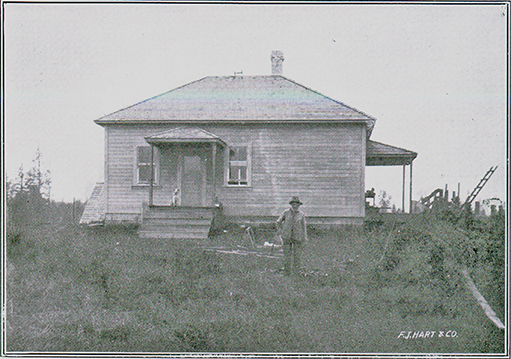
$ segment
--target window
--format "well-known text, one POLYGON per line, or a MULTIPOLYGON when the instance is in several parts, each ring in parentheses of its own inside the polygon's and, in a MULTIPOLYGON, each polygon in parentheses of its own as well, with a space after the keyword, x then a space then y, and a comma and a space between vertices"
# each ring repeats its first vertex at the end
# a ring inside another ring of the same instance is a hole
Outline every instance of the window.
POLYGON ((232 186, 250 186, 250 148, 247 146, 238 146, 236 147, 232 147, 226 150, 228 154, 227 157, 228 161, 226 179, 227 177, 227 185, 232 186))
MULTIPOLYGON (((136 184, 150 184, 151 176, 151 146, 138 146, 136 152, 136 158, 137 162, 136 173, 136 184)), ((156 184, 158 182, 157 177, 158 172, 157 163, 157 152, 156 147, 154 151, 153 164, 153 174, 154 172, 153 180, 153 184, 156 184)))

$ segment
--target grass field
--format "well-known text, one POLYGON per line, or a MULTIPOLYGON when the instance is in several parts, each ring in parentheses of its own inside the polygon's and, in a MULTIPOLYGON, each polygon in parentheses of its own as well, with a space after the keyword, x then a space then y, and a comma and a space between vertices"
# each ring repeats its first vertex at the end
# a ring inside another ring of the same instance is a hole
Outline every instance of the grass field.
MULTIPOLYGON (((350 228, 340 231, 311 230, 309 243, 304 254, 302 275, 288 277, 281 274, 282 258, 265 248, 258 249, 261 256, 218 253, 210 248, 238 249, 249 246, 240 231, 232 230, 207 241, 142 240, 132 231, 125 229, 82 229, 75 226, 26 228, 20 236, 7 242, 7 264, 6 343, 8 352, 166 352, 311 353, 496 353, 504 351, 504 331, 497 329, 487 318, 464 284, 460 262, 470 264, 466 253, 447 244, 453 241, 460 243, 459 234, 447 223, 418 217, 414 222, 399 226, 383 226, 372 231, 350 228), (411 331, 410 339, 403 338, 411 331)), ((492 281, 485 279, 490 268, 473 264, 469 269, 475 282, 502 319, 504 304, 492 290, 492 281)), ((272 235, 259 230, 256 237, 258 244, 271 239, 272 235)))

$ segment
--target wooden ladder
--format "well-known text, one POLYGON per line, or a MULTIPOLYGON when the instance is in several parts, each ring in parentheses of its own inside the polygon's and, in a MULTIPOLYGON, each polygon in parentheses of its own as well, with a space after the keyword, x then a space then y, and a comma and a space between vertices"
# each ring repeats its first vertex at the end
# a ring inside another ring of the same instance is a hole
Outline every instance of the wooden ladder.
POLYGON ((478 185, 476 186, 472 192, 467 198, 463 205, 462 204, 462 208, 471 204, 476 197, 490 178, 497 168, 499 166, 494 166, 496 167, 491 167, 480 181, 478 185))

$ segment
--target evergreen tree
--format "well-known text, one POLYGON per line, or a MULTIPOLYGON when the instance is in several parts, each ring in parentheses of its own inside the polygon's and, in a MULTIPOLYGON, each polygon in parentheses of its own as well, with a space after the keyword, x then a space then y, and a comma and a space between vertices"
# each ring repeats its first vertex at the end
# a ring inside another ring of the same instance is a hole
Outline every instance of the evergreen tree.
POLYGON ((28 171, 24 171, 23 164, 19 168, 17 178, 15 182, 8 182, 7 202, 8 212, 8 220, 15 225, 22 225, 32 223, 39 223, 45 220, 45 215, 49 212, 44 209, 50 204, 51 182, 51 174, 49 170, 44 171, 41 164, 42 154, 38 146, 33 162, 33 166, 28 171))

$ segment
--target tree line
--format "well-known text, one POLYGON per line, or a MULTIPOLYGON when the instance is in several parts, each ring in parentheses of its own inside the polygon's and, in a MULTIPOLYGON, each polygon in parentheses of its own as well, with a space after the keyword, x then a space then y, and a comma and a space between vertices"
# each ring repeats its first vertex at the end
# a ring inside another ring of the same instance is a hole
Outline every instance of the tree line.
POLYGON ((31 166, 27 171, 21 164, 15 179, 6 179, 6 196, 7 222, 8 228, 15 228, 19 230, 26 226, 40 225, 45 224, 74 224, 78 223, 85 204, 80 201, 73 201, 73 203, 57 202, 51 199, 52 182, 51 171, 42 167, 42 153, 38 147, 31 166))

